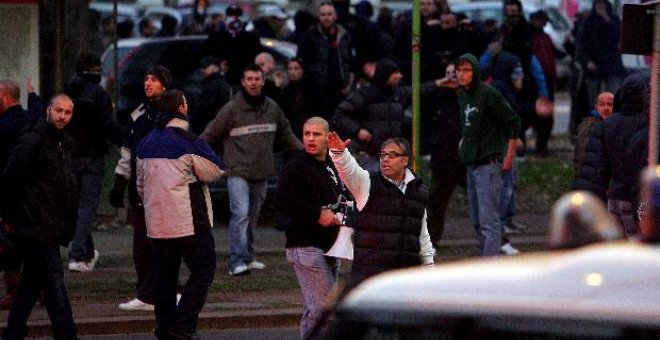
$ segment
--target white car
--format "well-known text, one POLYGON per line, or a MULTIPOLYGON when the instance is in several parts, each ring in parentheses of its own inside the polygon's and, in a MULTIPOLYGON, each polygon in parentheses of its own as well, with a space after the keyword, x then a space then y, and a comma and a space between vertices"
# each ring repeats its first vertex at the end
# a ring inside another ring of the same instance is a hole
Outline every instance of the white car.
POLYGON ((482 259, 439 265, 434 268, 422 268, 394 271, 371 278, 349 293, 337 307, 334 319, 325 330, 321 338, 330 339, 606 339, 659 339, 660 333, 660 246, 624 241, 614 241, 585 246, 577 249, 490 259, 482 259))

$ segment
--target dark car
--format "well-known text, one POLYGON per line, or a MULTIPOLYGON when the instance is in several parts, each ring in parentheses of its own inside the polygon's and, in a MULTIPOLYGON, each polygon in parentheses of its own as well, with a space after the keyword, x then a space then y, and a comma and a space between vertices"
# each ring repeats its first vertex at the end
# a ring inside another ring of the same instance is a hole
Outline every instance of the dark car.
MULTIPOLYGON (((117 115, 120 122, 134 109, 140 104, 144 97, 144 75, 148 68, 154 65, 163 65, 171 71, 174 82, 172 87, 185 92, 190 112, 194 111, 201 98, 202 78, 199 72, 199 62, 204 56, 204 45, 207 39, 207 35, 196 35, 165 38, 154 38, 146 39, 142 38, 119 41, 117 49, 118 60, 117 83, 117 115)), ((264 51, 271 53, 279 64, 284 64, 285 60, 296 55, 297 45, 276 40, 262 38, 261 41, 264 51)), ((115 80, 114 73, 114 47, 109 45, 102 57, 103 83, 109 93, 113 93, 115 80)), ((215 199, 226 199, 226 187, 224 180, 209 187, 215 199)), ((276 177, 268 180, 268 189, 271 193, 276 188, 276 177)), ((281 166, 281 157, 277 153, 276 158, 277 169, 281 166)))

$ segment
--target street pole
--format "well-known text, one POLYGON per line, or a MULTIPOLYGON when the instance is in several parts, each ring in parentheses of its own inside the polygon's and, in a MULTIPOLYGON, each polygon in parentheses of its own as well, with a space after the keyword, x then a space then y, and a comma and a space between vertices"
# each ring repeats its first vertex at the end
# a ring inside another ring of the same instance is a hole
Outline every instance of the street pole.
POLYGON ((113 110, 115 113, 118 105, 118 86, 119 82, 118 75, 118 56, 117 33, 118 7, 118 0, 113 0, 113 11, 111 23, 112 27, 113 62, 113 77, 112 90, 113 110))
POLYGON ((54 93, 58 93, 64 91, 64 43, 65 37, 64 26, 65 28, 64 16, 65 12, 64 7, 64 0, 57 0, 54 2, 55 20, 55 45, 54 50, 55 68, 55 84, 54 93))
POLYGON ((418 164, 420 156, 420 67, 421 33, 420 0, 413 0, 412 15, 412 100, 412 153, 413 157, 412 168, 414 171, 418 171, 418 164))
POLYGON ((652 69, 651 70, 651 95, 649 115, 649 148, 648 163, 649 167, 653 167, 657 164, 658 156, 658 146, 659 142, 658 135, 658 131, 660 131, 660 121, 658 118, 659 111, 658 100, 660 96, 660 86, 658 77, 660 73, 660 4, 656 4, 654 7, 653 42, 652 69))

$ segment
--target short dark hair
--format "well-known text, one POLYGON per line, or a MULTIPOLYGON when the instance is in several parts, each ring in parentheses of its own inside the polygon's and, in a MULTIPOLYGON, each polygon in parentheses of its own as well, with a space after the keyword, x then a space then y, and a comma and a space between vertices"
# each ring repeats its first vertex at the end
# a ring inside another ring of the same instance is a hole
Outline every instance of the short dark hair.
POLYGON ((175 90, 165 90, 159 100, 155 102, 155 107, 159 113, 178 113, 179 107, 184 104, 184 94, 182 91, 173 89, 175 90))
POLYGON ((286 65, 288 68, 289 63, 294 62, 298 63, 305 72, 305 64, 302 58, 298 57, 292 57, 287 60, 286 65))
POLYGON ((244 76, 246 72, 250 71, 259 72, 262 76, 263 78, 264 74, 264 73, 260 66, 257 66, 259 65, 252 63, 254 64, 250 64, 244 68, 243 75, 244 76))
POLYGON ((92 69, 97 68, 101 66, 101 61, 99 57, 96 53, 89 51, 83 51, 77 55, 75 61, 76 72, 80 73, 86 71, 88 71, 92 69))

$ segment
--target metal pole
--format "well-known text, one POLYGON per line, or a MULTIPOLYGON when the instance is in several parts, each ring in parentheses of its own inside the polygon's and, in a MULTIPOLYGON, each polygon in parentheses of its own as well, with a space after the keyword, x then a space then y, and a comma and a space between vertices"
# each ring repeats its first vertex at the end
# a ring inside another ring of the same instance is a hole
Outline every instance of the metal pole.
POLYGON ((112 94, 113 106, 115 113, 118 105, 118 56, 117 33, 118 5, 118 0, 113 0, 113 11, 111 23, 112 29, 113 58, 113 75, 112 94))
POLYGON ((653 52, 651 80, 651 95, 649 115, 649 148, 648 163, 651 168, 657 164, 658 156, 658 131, 660 131, 660 120, 658 119, 659 111, 658 100, 660 96, 660 90, 658 77, 660 73, 660 4, 656 4, 654 8, 655 9, 654 18, 653 47, 653 52))
POLYGON ((412 148, 413 156, 412 169, 417 172, 418 168, 418 163, 420 156, 420 68, 421 62, 420 58, 421 42, 421 25, 420 0, 413 0, 412 19, 412 87, 412 148))

